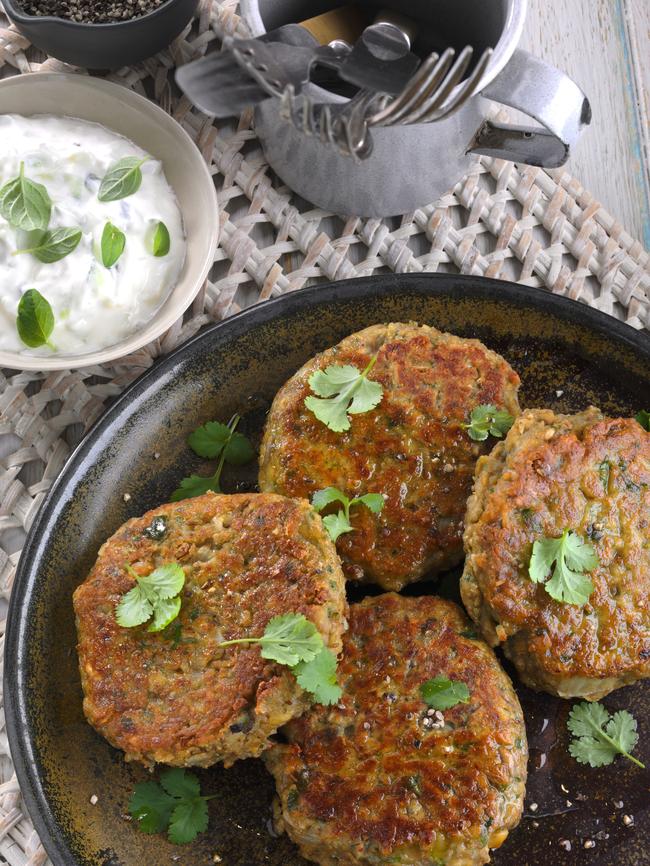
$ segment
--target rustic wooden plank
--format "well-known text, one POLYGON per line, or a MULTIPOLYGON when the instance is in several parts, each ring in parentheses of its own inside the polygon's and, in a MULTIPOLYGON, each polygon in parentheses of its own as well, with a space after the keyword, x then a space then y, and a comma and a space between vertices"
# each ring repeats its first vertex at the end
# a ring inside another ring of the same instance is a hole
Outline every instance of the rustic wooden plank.
POLYGON ((531 0, 522 46, 570 74, 590 97, 595 119, 566 167, 630 232, 650 247, 650 197, 648 177, 648 164, 643 141, 641 110, 638 103, 642 72, 642 63, 636 60, 636 53, 647 54, 647 36, 641 32, 649 13, 647 0, 575 0, 574 0, 531 0), (635 81, 635 68, 640 79, 635 81), (639 45, 633 49, 632 41, 639 45))

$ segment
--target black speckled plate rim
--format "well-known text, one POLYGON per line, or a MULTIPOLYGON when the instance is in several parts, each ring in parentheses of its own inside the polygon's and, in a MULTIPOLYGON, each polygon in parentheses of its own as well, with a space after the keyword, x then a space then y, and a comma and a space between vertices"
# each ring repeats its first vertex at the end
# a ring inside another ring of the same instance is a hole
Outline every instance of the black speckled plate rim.
POLYGON ((586 305, 541 289, 473 276, 446 274, 388 274, 315 286, 259 304, 223 321, 210 326, 155 364, 126 389, 116 401, 98 420, 71 455, 43 501, 29 532, 18 566, 8 612, 4 659, 4 692, 6 727, 11 754, 24 802, 35 827, 54 866, 73 866, 68 846, 54 816, 40 780, 39 763, 29 727, 24 638, 27 625, 25 600, 29 597, 37 577, 27 564, 39 560, 47 541, 40 528, 65 506, 65 492, 75 477, 81 461, 109 432, 119 415, 132 415, 154 386, 160 388, 160 381, 174 376, 175 368, 193 355, 203 342, 236 337, 254 326, 307 309, 341 301, 403 293, 419 295, 445 295, 449 300, 481 297, 506 301, 520 307, 544 311, 608 337, 647 357, 650 364, 650 335, 586 305))

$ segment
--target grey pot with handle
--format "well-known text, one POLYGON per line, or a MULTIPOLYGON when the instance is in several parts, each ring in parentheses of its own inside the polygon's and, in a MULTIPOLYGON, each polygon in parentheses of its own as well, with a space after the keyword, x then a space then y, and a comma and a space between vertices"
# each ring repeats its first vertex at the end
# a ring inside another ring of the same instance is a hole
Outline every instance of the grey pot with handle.
MULTIPOLYGON (((568 76, 518 47, 527 10, 526 0, 383 0, 376 8, 393 8, 419 21, 421 39, 429 24, 439 43, 432 42, 430 50, 440 50, 445 44, 472 45, 478 55, 485 47, 494 46, 494 52, 476 93, 456 114, 436 123, 373 128, 374 149, 367 161, 356 161, 317 139, 305 136, 281 116, 279 99, 266 100, 256 109, 256 128, 270 165, 292 190, 322 208, 341 214, 380 217, 407 213, 442 196, 467 172, 472 154, 483 154, 553 169, 565 163, 580 134, 592 120, 588 98, 568 76), (492 101, 523 111, 542 126, 500 125, 489 119, 492 101)), ((323 0, 241 0, 241 12, 253 36, 258 36, 288 21, 302 20, 340 4, 323 0)), ((304 89, 318 103, 346 103, 346 99, 312 84, 304 89)))

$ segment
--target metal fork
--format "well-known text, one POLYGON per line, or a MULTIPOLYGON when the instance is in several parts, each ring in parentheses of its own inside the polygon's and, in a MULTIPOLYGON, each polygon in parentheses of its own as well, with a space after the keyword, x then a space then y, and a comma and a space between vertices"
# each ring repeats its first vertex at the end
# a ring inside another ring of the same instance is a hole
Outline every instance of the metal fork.
POLYGON ((386 104, 384 108, 367 119, 370 126, 408 125, 416 123, 427 123, 441 120, 460 108, 473 94, 486 69, 494 50, 489 48, 484 51, 471 75, 459 86, 470 65, 473 54, 473 48, 467 45, 461 52, 454 63, 455 51, 450 47, 440 56, 432 54, 420 67, 400 96, 386 104))
POLYGON ((336 146, 344 153, 358 159, 368 159, 373 149, 370 126, 402 125, 436 122, 458 110, 473 94, 492 56, 492 49, 486 49, 469 78, 461 84, 473 56, 473 49, 468 45, 453 63, 455 51, 449 47, 442 55, 432 54, 410 80, 400 95, 393 99, 383 97, 383 106, 376 113, 370 113, 378 95, 362 92, 350 101, 336 117, 337 108, 327 104, 316 107, 304 93, 298 99, 290 89, 283 94, 282 112, 304 133, 318 136, 324 141, 336 146))

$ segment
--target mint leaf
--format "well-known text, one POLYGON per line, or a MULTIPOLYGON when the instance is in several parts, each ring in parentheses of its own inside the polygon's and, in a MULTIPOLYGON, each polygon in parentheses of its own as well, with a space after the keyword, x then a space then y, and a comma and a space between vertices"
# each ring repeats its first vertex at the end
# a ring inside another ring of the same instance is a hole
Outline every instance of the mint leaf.
POLYGON ((24 176, 24 163, 21 162, 19 176, 5 184, 0 190, 0 214, 14 228, 30 231, 47 229, 50 220, 52 204, 47 190, 43 185, 30 180, 24 176))
POLYGON ((102 234, 100 247, 102 264, 107 268, 111 268, 120 258, 125 248, 126 238, 125 234, 117 227, 109 221, 105 225, 102 234))
POLYGON ((165 257, 169 252, 171 242, 169 232, 166 226, 162 221, 157 221, 153 234, 151 244, 151 248, 152 254, 156 257, 165 257))
POLYGON ((43 263, 54 263, 64 258, 75 250, 81 240, 82 234, 81 229, 61 227, 46 231, 40 236, 37 243, 32 247, 15 251, 12 255, 31 254, 43 263))
POLYGON ((30 289, 22 295, 18 306, 16 324, 19 336, 23 343, 31 348, 37 348, 43 345, 53 348, 49 341, 55 323, 53 311, 48 301, 35 289, 30 289))
POLYGON ((141 165, 150 158, 147 156, 143 158, 133 157, 126 157, 120 160, 112 166, 102 180, 98 193, 98 199, 102 202, 110 202, 125 198, 135 193, 140 188, 142 181, 141 165))
POLYGON ((460 703, 468 703, 470 698, 470 693, 466 684, 462 682, 450 680, 441 676, 439 676, 424 683, 420 687, 420 693, 424 701, 432 708, 438 710, 446 710, 455 706, 460 703))

